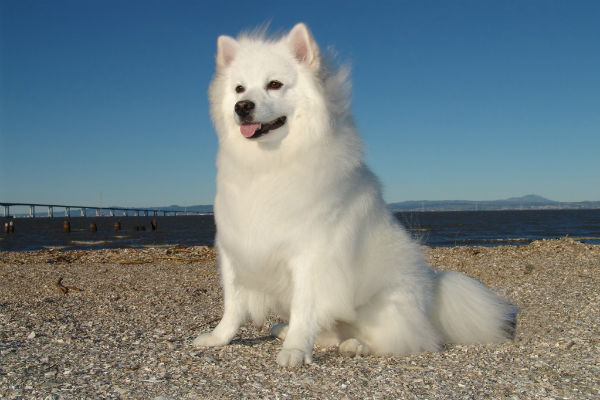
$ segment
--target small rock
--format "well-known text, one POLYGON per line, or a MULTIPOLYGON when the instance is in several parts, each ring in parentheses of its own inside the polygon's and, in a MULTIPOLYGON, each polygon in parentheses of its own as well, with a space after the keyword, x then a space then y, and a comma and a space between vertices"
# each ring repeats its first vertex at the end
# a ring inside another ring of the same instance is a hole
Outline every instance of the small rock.
POLYGON ((112 390, 118 394, 121 396, 122 396, 126 395, 129 391, 127 389, 119 387, 116 387, 112 390))
POLYGON ((53 370, 51 371, 47 371, 49 372, 44 373, 44 376, 47 378, 52 378, 56 377, 57 373, 57 371, 53 370))

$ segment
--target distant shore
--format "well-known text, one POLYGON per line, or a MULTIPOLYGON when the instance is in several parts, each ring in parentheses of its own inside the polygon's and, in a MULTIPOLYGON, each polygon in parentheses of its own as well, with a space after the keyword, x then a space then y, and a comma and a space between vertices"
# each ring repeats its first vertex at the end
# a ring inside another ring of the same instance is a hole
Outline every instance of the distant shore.
MULTIPOLYGON (((600 209, 600 201, 581 201, 573 202, 555 201, 533 194, 499 200, 414 200, 388 203, 388 207, 394 212, 445 211, 504 211, 527 210, 587 210, 600 209)), ((186 214, 205 215, 213 213, 213 205, 202 205, 184 206, 174 205, 158 207, 128 207, 110 206, 106 207, 98 206, 77 206, 32 204, 35 208, 30 208, 27 204, 21 203, 19 207, 10 203, 4 203, 0 201, 0 206, 10 206, 13 211, 10 215, 17 217, 44 217, 52 214, 56 217, 69 218, 68 214, 75 217, 79 213, 83 215, 86 211, 96 213, 97 216, 111 216, 115 215, 128 216, 140 215, 152 216, 186 214), (15 208, 23 211, 18 213, 14 212, 15 208), (73 209, 73 214, 69 213, 73 209)), ((6 207, 3 213, 7 213, 6 207)))
POLYGON ((461 271, 474 276, 520 306, 515 342, 501 344, 452 346, 439 352, 404 356, 344 358, 334 348, 314 349, 314 364, 295 370, 280 369, 274 361, 281 343, 268 337, 268 327, 245 326, 230 346, 199 350, 190 346, 194 336, 215 326, 222 313, 221 293, 213 248, 174 246, 165 248, 14 252, 0 252, 0 398, 94 398, 151 399, 260 398, 354 399, 417 398, 596 398, 600 392, 600 327, 597 320, 600 307, 600 246, 580 243, 570 239, 536 241, 526 246, 425 248, 429 262, 437 268, 461 271))
MULTIPOLYGON (((455 202, 448 201, 449 204, 438 204, 446 202, 424 202, 432 204, 421 204, 421 202, 412 202, 400 203, 394 203, 388 204, 388 208, 393 212, 452 212, 505 211, 529 211, 534 210, 538 211, 551 210, 600 210, 600 202, 593 202, 569 203, 558 205, 533 205, 511 206, 494 206, 476 205, 477 202, 468 202, 473 204, 458 205, 450 204, 455 202)), ((52 217, 48 217, 47 212, 36 212, 35 218, 55 218, 59 219, 84 218, 90 218, 91 216, 74 215, 70 216, 58 212, 52 217)), ((0 222, 10 221, 10 219, 33 218, 28 213, 19 213, 8 216, 0 216, 0 222)), ((188 215, 214 215, 213 211, 207 211, 197 212, 188 215)), ((121 218, 139 217, 132 215, 121 216, 121 218)), ((98 217, 112 217, 108 214, 103 214, 98 217)))

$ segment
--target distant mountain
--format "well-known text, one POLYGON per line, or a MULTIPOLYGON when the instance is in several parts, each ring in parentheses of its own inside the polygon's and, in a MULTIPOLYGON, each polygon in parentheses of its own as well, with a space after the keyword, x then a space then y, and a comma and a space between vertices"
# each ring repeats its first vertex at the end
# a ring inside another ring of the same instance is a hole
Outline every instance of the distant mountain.
POLYGON ((199 205, 187 206, 171 205, 164 207, 151 207, 147 209, 157 209, 171 211, 185 211, 197 213, 213 213, 213 205, 199 205))
MULTIPOLYGON (((453 211, 496 210, 535 209, 579 209, 600 208, 600 201, 568 202, 561 202, 550 200, 541 196, 533 194, 529 194, 521 197, 514 197, 502 200, 482 201, 456 200, 430 201, 426 200, 420 201, 412 201, 398 202, 389 204, 390 209, 394 211, 453 211)), ((176 211, 182 211, 186 210, 192 212, 213 213, 213 205, 197 205, 185 207, 174 205, 166 207, 154 207, 157 209, 176 211)))
POLYGON ((531 204, 537 204, 544 205, 555 204, 559 202, 550 200, 538 195, 533 194, 529 194, 521 197, 515 197, 509 198, 505 200, 499 200, 499 202, 504 202, 508 204, 524 204, 522 203, 531 204))
MULTIPOLYGON (((566 202, 561 202, 550 200, 538 195, 532 194, 519 197, 515 197, 502 200, 484 201, 455 200, 435 201, 430 200, 395 202, 388 205, 392 211, 477 211, 500 210, 514 210, 567 209, 600 209, 600 201, 566 202)), ((199 205, 187 206, 172 205, 160 207, 137 207, 144 210, 187 211, 194 214, 199 213, 213 213, 213 205, 199 205)), ((9 215, 17 217, 28 217, 30 212, 26 211, 26 205, 11 207, 9 215)), ((47 216, 48 212, 43 205, 36 208, 36 216, 47 216)), ((115 206, 113 207, 105 207, 103 215, 107 215, 107 209, 112 208, 134 210, 136 207, 125 207, 115 206)), ((55 211, 58 215, 63 215, 63 210, 55 211)), ((95 215, 93 211, 88 210, 90 216, 95 215)), ((78 216, 80 211, 75 211, 74 215, 78 216)), ((91 209, 97 208, 91 205, 91 209)))
POLYGON ((393 211, 455 211, 498 210, 537 209, 577 209, 600 208, 600 201, 568 202, 559 202, 547 199, 539 195, 531 194, 520 197, 515 197, 502 200, 484 201, 455 200, 439 201, 408 201, 388 204, 393 211))

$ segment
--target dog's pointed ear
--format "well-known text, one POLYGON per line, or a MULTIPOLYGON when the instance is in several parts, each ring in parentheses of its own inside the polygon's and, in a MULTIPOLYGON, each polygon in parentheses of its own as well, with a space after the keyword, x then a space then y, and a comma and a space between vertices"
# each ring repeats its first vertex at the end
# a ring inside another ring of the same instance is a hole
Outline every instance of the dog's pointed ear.
POLYGON ((318 47, 306 25, 303 23, 298 23, 292 28, 287 37, 288 44, 297 60, 308 65, 316 70, 318 69, 320 64, 319 51, 318 47))
POLYGON ((219 68, 228 66, 235 57, 239 47, 239 43, 233 38, 225 35, 218 36, 217 44, 217 48, 216 63, 219 68))

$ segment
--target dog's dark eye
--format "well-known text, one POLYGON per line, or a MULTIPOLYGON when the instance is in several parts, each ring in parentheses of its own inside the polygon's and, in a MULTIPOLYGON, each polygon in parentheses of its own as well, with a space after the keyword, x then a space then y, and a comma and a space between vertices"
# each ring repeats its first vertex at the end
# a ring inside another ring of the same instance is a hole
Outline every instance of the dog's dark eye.
POLYGON ((245 89, 243 86, 239 85, 235 88, 236 93, 242 93, 246 90, 245 89))
POLYGON ((284 85, 280 82, 275 80, 269 82, 266 89, 269 90, 275 90, 279 89, 284 85))

